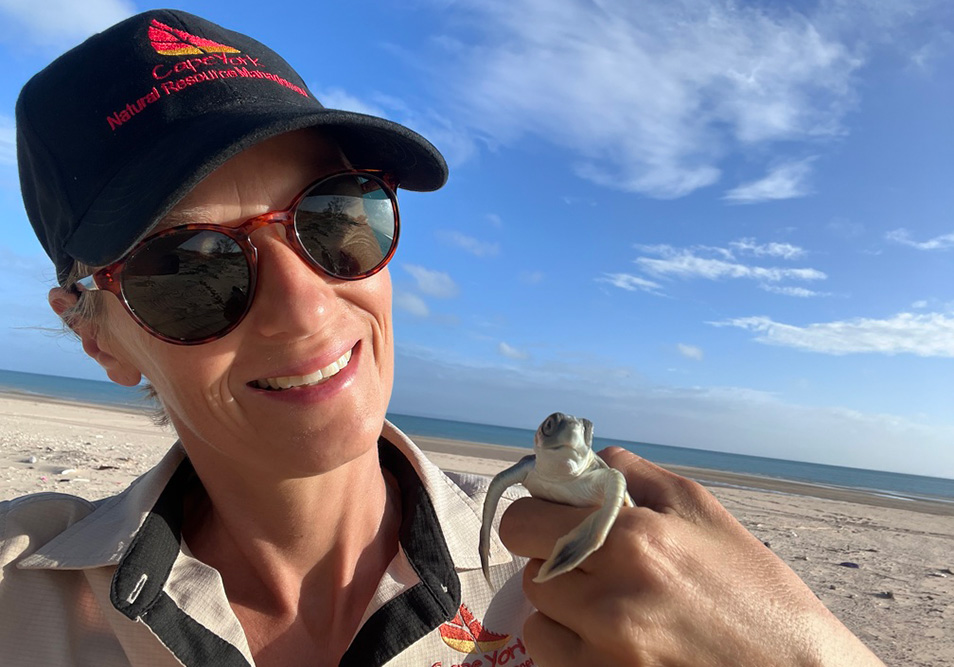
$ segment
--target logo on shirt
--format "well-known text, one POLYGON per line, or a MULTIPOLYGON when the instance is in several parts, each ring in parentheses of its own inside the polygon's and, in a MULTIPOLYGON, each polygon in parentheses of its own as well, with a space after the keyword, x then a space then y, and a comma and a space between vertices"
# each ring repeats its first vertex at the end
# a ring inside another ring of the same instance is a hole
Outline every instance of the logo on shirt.
POLYGON ((430 667, 533 667, 535 663, 527 653, 521 638, 488 631, 465 605, 461 604, 457 613, 452 620, 439 626, 439 632, 444 642, 453 649, 466 655, 466 660, 459 663, 455 662, 446 665, 441 661, 434 662, 430 667))
POLYGON ((457 613, 452 620, 441 625, 438 630, 444 642, 453 649, 465 654, 490 652, 500 648, 510 639, 510 635, 497 634, 486 629, 465 605, 461 604, 457 613))

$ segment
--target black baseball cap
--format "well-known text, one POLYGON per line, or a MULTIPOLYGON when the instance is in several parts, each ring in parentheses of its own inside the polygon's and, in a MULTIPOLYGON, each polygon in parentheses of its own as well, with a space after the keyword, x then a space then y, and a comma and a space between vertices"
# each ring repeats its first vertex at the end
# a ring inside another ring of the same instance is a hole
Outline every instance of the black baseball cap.
POLYGON ((426 139, 402 125, 370 115, 324 108, 286 61, 258 41, 180 10, 151 10, 125 20, 92 37, 61 56, 27 82, 16 104, 18 166, 25 209, 39 239, 56 266, 58 282, 64 284, 74 260, 100 267, 120 258, 202 179, 235 154, 269 137, 302 128, 319 127, 337 143, 353 165, 392 172, 403 188, 425 192, 440 188, 447 179, 447 166, 441 154, 426 139))

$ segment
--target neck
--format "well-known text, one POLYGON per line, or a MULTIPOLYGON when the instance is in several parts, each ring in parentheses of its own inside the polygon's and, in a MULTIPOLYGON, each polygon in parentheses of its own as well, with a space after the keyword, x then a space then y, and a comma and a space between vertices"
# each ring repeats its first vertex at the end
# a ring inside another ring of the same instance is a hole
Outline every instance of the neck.
POLYGON ((248 624, 242 618, 244 612, 280 627, 303 625, 330 638, 344 638, 346 648, 383 573, 397 551, 401 510, 396 481, 378 465, 377 447, 370 447, 363 455, 320 475, 290 479, 264 476, 261 471, 238 471, 203 447, 189 455, 201 481, 186 506, 185 538, 195 556, 220 571, 230 602, 246 628, 251 643, 255 642, 248 624))

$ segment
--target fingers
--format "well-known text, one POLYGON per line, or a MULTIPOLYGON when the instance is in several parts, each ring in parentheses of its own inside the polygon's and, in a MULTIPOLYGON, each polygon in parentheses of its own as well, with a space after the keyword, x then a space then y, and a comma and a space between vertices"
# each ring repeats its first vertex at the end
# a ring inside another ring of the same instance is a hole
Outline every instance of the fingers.
POLYGON ((578 508, 533 498, 521 498, 512 503, 502 517, 499 532, 501 539, 510 551, 522 556, 545 559, 549 557, 557 540, 573 530, 597 508, 578 508))
POLYGON ((697 513, 710 497, 707 491, 693 481, 671 472, 619 447, 609 447, 598 453, 607 464, 621 472, 626 479, 628 491, 638 507, 644 507, 663 513, 676 513, 688 519, 697 513))
POLYGON ((594 665, 590 656, 583 655, 583 643, 574 632, 539 612, 534 612, 525 620, 523 637, 528 652, 533 658, 534 664, 543 667, 554 667, 588 665, 594 665))
POLYGON ((551 582, 537 584, 532 581, 541 566, 540 560, 530 560, 524 575, 524 588, 527 598, 543 618, 533 620, 535 636, 525 635, 529 652, 540 665, 552 665, 537 655, 538 646, 550 660, 546 651, 553 649, 553 665, 646 665, 639 657, 640 648, 636 645, 644 635, 640 630, 645 625, 645 617, 655 615, 660 607, 656 598, 643 596, 639 587, 633 588, 633 582, 612 581, 597 574, 585 573, 578 569, 564 574, 551 582), (564 656, 583 656, 583 660, 559 662, 564 656), (620 642, 633 644, 630 648, 621 652, 617 650, 620 642))

